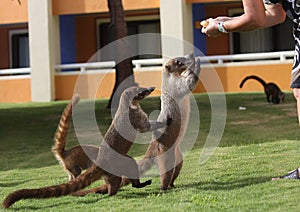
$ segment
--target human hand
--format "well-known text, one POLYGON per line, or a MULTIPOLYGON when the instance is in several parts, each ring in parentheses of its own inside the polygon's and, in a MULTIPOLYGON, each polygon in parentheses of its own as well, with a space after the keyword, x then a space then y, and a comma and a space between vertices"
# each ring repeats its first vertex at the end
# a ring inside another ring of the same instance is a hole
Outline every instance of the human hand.
POLYGON ((200 23, 202 26, 201 32, 208 35, 208 36, 212 37, 216 37, 222 34, 218 29, 218 22, 220 22, 215 19, 210 18, 204 21, 200 21, 202 22, 200 23))

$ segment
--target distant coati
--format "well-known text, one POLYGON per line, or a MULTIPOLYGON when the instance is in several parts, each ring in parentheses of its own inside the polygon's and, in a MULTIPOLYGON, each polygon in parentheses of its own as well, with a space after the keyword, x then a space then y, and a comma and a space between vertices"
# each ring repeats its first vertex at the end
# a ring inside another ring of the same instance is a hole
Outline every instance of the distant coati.
MULTIPOLYGON (((183 164, 183 157, 180 148, 180 143, 185 133, 189 119, 190 107, 190 102, 189 95, 196 85, 198 81, 198 77, 200 72, 200 58, 196 58, 196 62, 193 54, 189 54, 188 56, 171 59, 165 66, 162 75, 161 111, 157 120, 160 121, 164 121, 169 117, 173 121, 163 130, 154 131, 151 142, 143 159, 138 162, 140 175, 142 175, 151 168, 156 160, 159 169, 161 181, 161 189, 165 190, 170 187, 174 187, 174 182, 179 174, 183 164)), ((82 196, 92 192, 101 193, 108 193, 108 185, 103 185, 99 187, 84 191, 79 191, 77 194, 82 196)), ((128 178, 122 177, 122 186, 129 184, 130 182, 128 178)))
POLYGON ((262 79, 257 76, 253 75, 252 75, 244 78, 242 82, 240 84, 240 88, 242 88, 245 82, 249 79, 254 79, 261 83, 263 85, 266 96, 268 102, 271 102, 275 104, 279 104, 281 100, 284 103, 285 95, 276 84, 272 82, 268 83, 267 83, 262 79), (271 101, 270 99, 271 96, 271 101))
POLYGON ((126 176, 130 178, 130 181, 133 187, 141 188, 151 184, 151 180, 141 183, 139 179, 139 175, 138 166, 134 159, 127 154, 135 139, 137 130, 144 131, 157 129, 166 126, 166 122, 149 122, 147 116, 140 107, 138 101, 149 95, 155 88, 146 88, 130 87, 122 93, 117 111, 111 125, 104 137, 104 140, 100 146, 96 162, 88 170, 77 177, 66 183, 58 185, 35 189, 24 189, 18 190, 8 195, 3 202, 3 207, 7 208, 17 201, 22 199, 37 198, 42 198, 57 197, 70 194, 88 186, 102 177, 105 180, 109 195, 115 195, 118 191, 121 184, 122 176, 126 176))
POLYGON ((62 114, 54 137, 55 143, 53 147, 52 146, 52 151, 59 162, 64 168, 68 174, 70 181, 76 177, 81 174, 81 171, 91 167, 93 163, 96 159, 99 151, 99 147, 92 145, 79 145, 72 148, 68 150, 65 150, 67 136, 69 127, 69 123, 72 116, 73 109, 79 101, 80 99, 79 95, 75 94, 72 99, 65 108, 62 114))

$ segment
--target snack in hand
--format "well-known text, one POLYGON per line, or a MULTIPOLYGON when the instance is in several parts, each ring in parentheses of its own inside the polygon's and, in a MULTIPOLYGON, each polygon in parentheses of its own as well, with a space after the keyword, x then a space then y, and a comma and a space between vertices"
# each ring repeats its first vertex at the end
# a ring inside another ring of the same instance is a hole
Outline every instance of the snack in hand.
POLYGON ((209 23, 207 20, 204 20, 200 22, 200 25, 203 27, 207 27, 209 23))

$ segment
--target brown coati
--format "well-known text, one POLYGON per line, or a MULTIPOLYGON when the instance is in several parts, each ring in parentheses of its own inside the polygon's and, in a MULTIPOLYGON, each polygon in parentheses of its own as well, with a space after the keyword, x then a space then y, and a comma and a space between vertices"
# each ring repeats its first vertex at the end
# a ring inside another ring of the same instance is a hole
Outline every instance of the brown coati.
MULTIPOLYGON (((181 170, 183 163, 183 157, 180 148, 180 143, 185 133, 189 118, 190 108, 190 102, 189 95, 196 85, 198 81, 198 77, 200 72, 200 58, 196 58, 196 62, 193 54, 189 54, 188 56, 171 59, 165 66, 162 75, 161 111, 157 120, 158 121, 164 121, 169 118, 172 120, 169 126, 168 124, 165 129, 161 129, 153 132, 152 140, 143 159, 138 162, 140 175, 142 176, 146 171, 150 170, 155 161, 159 169, 161 181, 161 189, 165 190, 170 187, 174 187, 174 182, 181 170)), ((77 194, 82 196, 92 192, 101 193, 108 193, 108 185, 102 185, 100 187, 84 191, 79 191, 77 194)), ((128 178, 122 177, 122 186, 129 184, 130 182, 128 178)))
POLYGON ((54 137, 55 143, 53 147, 52 146, 52 151, 54 155, 59 162, 64 168, 68 174, 69 180, 71 180, 80 175, 82 171, 90 167, 96 159, 99 151, 99 147, 92 145, 79 145, 72 148, 68 150, 65 150, 67 136, 68 134, 69 124, 72 114, 73 109, 80 100, 79 94, 75 94, 72 99, 65 108, 62 114, 54 137))
POLYGON ((262 79, 257 76, 253 75, 252 75, 244 78, 240 84, 240 88, 242 88, 245 82, 249 79, 254 79, 261 83, 263 85, 266 96, 268 102, 271 102, 275 104, 279 104, 281 100, 284 103, 285 95, 276 84, 272 82, 268 83, 267 83, 262 79))
POLYGON ((66 183, 58 185, 35 189, 24 189, 18 190, 8 195, 3 202, 3 207, 7 208, 17 201, 22 199, 39 198, 44 198, 57 197, 70 194, 88 186, 102 177, 106 183, 109 195, 115 195, 118 191, 122 180, 121 176, 128 176, 133 187, 141 188, 151 184, 151 180, 141 183, 139 179, 139 175, 138 166, 134 159, 127 154, 135 139, 137 131, 155 130, 166 126, 166 122, 149 122, 147 116, 140 107, 138 101, 149 95, 155 88, 146 88, 130 87, 122 93, 117 111, 111 125, 110 126, 104 137, 104 141, 101 143, 96 161, 88 170, 77 177, 66 183))

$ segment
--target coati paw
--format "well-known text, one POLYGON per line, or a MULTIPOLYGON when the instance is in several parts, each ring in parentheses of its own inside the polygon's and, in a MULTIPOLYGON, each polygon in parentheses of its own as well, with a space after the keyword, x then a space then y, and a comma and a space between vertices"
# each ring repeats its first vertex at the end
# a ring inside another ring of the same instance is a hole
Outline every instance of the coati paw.
POLYGON ((152 180, 148 180, 143 183, 145 185, 151 185, 152 184, 152 180))

